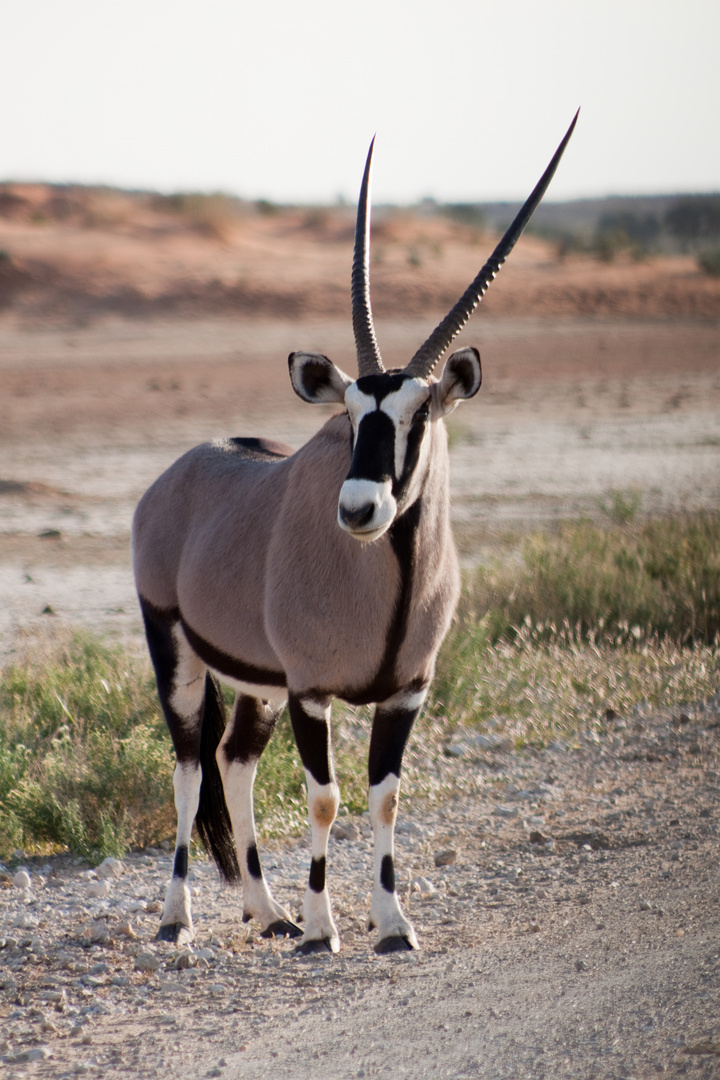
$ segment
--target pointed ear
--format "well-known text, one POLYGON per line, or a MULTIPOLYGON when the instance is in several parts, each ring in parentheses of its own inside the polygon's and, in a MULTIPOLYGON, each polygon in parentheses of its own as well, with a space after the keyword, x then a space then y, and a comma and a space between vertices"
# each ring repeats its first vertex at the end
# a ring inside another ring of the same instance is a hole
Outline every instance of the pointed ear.
POLYGON ((291 382, 294 389, 300 398, 310 403, 344 403, 346 389, 354 381, 337 367, 324 355, 299 352, 292 352, 288 359, 291 382))
POLYGON ((443 415, 452 412, 460 400, 467 399, 475 395, 481 387, 482 375, 479 351, 473 347, 468 347, 457 351, 451 355, 446 364, 438 384, 439 400, 443 415))

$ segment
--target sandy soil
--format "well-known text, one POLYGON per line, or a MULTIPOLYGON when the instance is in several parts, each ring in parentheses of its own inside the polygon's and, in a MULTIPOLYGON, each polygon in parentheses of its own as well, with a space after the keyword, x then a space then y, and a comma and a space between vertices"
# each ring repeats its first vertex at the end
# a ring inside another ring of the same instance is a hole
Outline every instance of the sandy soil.
MULTIPOLYGON (((183 451, 203 440, 235 434, 271 436, 299 447, 330 411, 300 403, 290 388, 285 357, 295 347, 318 349, 354 371, 353 347, 347 324, 336 319, 296 322, 264 319, 150 320, 103 319, 83 328, 29 326, 15 315, 0 319, 0 559, 0 654, 9 652, 20 634, 37 631, 50 620, 80 624, 138 643, 139 624, 129 564, 129 529, 134 506, 147 485, 183 451)), ((546 524, 582 513, 598 516, 611 491, 636 489, 647 512, 717 505, 720 488, 720 337, 715 321, 659 321, 601 319, 477 318, 461 340, 481 345, 485 382, 477 398, 459 408, 450 420, 454 517, 457 539, 465 564, 490 556, 498 531, 546 524)), ((386 364, 405 363, 436 318, 377 320, 386 364)))

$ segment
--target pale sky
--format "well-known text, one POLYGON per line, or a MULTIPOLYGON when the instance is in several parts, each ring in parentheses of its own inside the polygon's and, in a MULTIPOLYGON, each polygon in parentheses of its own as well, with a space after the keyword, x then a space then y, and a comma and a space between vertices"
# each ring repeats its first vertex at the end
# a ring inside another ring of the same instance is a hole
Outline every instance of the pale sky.
POLYGON ((369 140, 377 132, 373 201, 407 203, 429 195, 445 202, 524 198, 537 180, 579 105, 583 108, 576 132, 548 195, 555 199, 602 195, 720 190, 720 8, 718 0, 408 0, 123 0, 16 0, 3 6, 0 36, 0 179, 72 181, 164 190, 225 190, 245 197, 287 202, 355 201, 369 140))

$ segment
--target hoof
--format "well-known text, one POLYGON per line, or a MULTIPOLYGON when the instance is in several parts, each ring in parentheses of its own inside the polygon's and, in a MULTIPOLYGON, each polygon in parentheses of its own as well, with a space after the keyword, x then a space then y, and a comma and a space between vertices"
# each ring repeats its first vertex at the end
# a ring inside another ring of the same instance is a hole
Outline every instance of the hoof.
POLYGON ((374 951, 379 954, 387 954, 397 952, 402 952, 413 951, 414 947, 406 936, 398 935, 391 935, 378 942, 374 947, 374 951))
POLYGON ((312 939, 305 941, 297 946, 295 950, 296 955, 309 955, 323 953, 332 953, 338 950, 333 950, 330 937, 321 939, 312 939))
POLYGON ((168 942, 176 944, 186 944, 193 940, 193 933, 188 927, 181 923, 178 922, 174 923, 161 925, 156 933, 155 940, 168 942))
POLYGON ((291 921, 286 919, 279 919, 269 924, 265 930, 261 931, 260 936, 265 939, 272 938, 296 938, 302 936, 303 932, 301 928, 291 921))

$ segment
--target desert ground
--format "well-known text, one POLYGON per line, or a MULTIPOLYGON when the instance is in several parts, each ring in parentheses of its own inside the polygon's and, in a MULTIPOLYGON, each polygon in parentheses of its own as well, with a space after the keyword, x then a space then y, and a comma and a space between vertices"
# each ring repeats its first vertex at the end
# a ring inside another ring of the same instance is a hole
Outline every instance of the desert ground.
MULTIPOLYGON (((106 316, 85 326, 28 326, 7 314, 0 322, 0 581, 4 601, 0 615, 0 654, 51 620, 83 625, 118 638, 138 640, 139 626, 130 566, 129 532, 134 504, 157 475, 185 450, 202 441, 235 434, 272 436, 299 447, 320 425, 330 408, 308 406, 295 397, 288 381, 286 357, 294 347, 323 351, 351 372, 355 363, 347 319, 273 320, 266 317, 132 320, 106 316)), ((711 320, 617 320, 607 317, 542 318, 478 317, 460 340, 479 344, 484 362, 484 384, 478 396, 451 416, 453 518, 463 563, 491 557, 497 531, 545 525, 566 516, 599 515, 611 492, 636 490, 646 513, 717 505, 720 483, 720 380, 717 324, 711 320)), ((378 319, 378 330, 387 365, 404 363, 434 324, 434 318, 378 319)))
MULTIPOLYGON (((235 898, 219 890, 208 868, 198 868, 201 902, 219 923, 199 923, 206 956, 195 972, 172 974, 177 958, 153 945, 154 919, 138 917, 135 940, 90 940, 93 913, 82 868, 59 859, 31 871, 36 883, 26 894, 5 880, 8 917, 32 920, 3 935, 16 943, 0 953, 8 1076, 123 1075, 261 1077, 362 1076, 647 1078, 662 1075, 716 1077, 720 1038, 718 1020, 717 704, 689 703, 681 715, 625 717, 612 746, 572 745, 520 756, 483 754, 446 765, 502 781, 474 800, 414 816, 400 845, 408 897, 424 939, 424 951, 405 959, 374 957, 361 925, 366 832, 334 847, 347 950, 337 961, 294 961, 286 947, 247 939, 233 952, 235 898), (35 933, 37 959, 15 966, 10 952, 35 933), (533 851, 526 822, 532 816, 554 846, 533 851), (458 851, 454 864, 437 871, 433 855, 450 845, 458 851), (133 966, 141 947, 161 960, 143 972, 133 966), (422 875, 432 882, 434 897, 411 884, 422 875), (535 784, 537 799, 512 798, 535 784), (88 1021, 65 1023, 74 1009, 88 1021)), ((131 204, 119 194, 53 201, 53 190, 36 184, 0 206, 0 662, 78 624, 143 651, 132 578, 129 535, 133 506, 152 480, 183 451, 204 440, 231 435, 266 435, 300 446, 329 413, 295 398, 287 377, 286 354, 298 348, 322 351, 351 373, 355 370, 348 297, 352 215, 344 211, 250 214, 240 219, 175 219, 150 199, 131 204)), ((584 514, 603 520, 615 492, 635 493, 644 514, 717 506, 720 493, 720 282, 701 276, 690 257, 604 264, 579 256, 559 258, 550 243, 524 239, 460 340, 481 348, 485 384, 450 420, 453 520, 464 565, 491 558, 499 537, 584 514)), ((377 333, 386 366, 403 365, 476 273, 494 240, 446 222, 400 214, 379 218, 372 267, 377 333)), ((160 852, 128 860, 116 889, 155 904, 169 865, 160 852)), ((301 869, 305 853, 293 844, 278 848, 271 862, 283 883, 301 869)))

